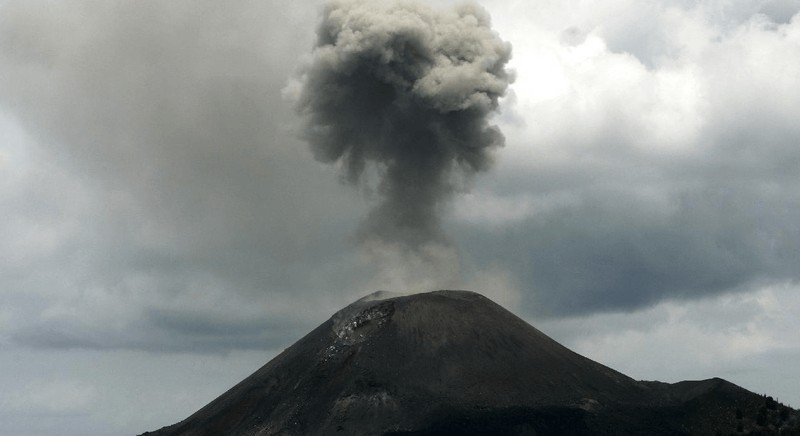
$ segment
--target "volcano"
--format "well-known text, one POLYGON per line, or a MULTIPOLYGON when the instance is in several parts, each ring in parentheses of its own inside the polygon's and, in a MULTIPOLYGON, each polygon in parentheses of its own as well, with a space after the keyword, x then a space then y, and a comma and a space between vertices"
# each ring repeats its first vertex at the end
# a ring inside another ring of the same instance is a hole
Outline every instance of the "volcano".
POLYGON ((347 306, 246 379, 180 423, 145 435, 441 435, 643 434, 664 435, 725 434, 748 432, 800 434, 798 413, 766 396, 757 395, 721 379, 683 382, 672 384, 636 380, 567 349, 518 317, 480 294, 464 291, 439 291, 407 296, 378 292, 347 306))

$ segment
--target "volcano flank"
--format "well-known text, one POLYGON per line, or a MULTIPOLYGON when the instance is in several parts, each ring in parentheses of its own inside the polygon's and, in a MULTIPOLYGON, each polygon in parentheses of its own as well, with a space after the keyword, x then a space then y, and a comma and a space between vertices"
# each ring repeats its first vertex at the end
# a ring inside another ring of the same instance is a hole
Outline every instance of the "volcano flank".
POLYGON ((463 291, 440 291, 406 296, 378 292, 349 305, 237 385, 183 421, 147 435, 405 435, 466 434, 499 435, 586 434, 651 434, 655 435, 734 434, 738 432, 800 434, 797 412, 764 396, 757 395, 721 379, 682 382, 673 384, 637 381, 569 350, 481 294, 463 291))

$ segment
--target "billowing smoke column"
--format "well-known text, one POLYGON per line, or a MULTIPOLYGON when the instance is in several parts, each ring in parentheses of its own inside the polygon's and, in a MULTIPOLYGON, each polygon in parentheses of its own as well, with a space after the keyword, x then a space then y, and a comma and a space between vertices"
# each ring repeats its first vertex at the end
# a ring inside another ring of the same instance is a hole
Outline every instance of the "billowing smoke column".
POLYGON ((443 240, 439 212, 442 204, 462 182, 478 171, 486 170, 491 162, 491 150, 503 144, 504 139, 497 127, 489 124, 488 117, 498 108, 498 99, 507 89, 512 75, 504 68, 511 55, 511 46, 491 30, 489 15, 478 5, 466 4, 449 11, 435 11, 420 4, 346 0, 330 2, 324 12, 311 62, 299 74, 298 112, 306 116, 306 136, 318 161, 340 164, 348 181, 355 184, 376 174, 381 202, 372 212, 362 228, 362 236, 414 247, 426 242, 443 240))

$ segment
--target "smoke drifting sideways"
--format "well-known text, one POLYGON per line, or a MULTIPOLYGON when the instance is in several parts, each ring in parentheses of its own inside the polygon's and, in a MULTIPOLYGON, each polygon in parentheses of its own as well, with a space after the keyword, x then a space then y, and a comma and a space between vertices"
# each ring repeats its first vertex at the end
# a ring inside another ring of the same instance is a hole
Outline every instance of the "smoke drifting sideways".
POLYGON ((289 88, 293 90, 297 110, 304 118, 303 134, 318 161, 339 165, 348 183, 375 189, 381 198, 362 225, 358 236, 362 243, 378 242, 416 250, 429 242, 447 245, 441 222, 442 207, 451 196, 466 185, 473 175, 490 167, 493 150, 503 145, 505 137, 489 120, 514 76, 505 67, 511 56, 511 45, 503 40, 490 28, 490 16, 479 5, 467 4, 441 11, 414 3, 342 0, 328 3, 317 31, 317 40, 309 61, 301 67, 289 88))

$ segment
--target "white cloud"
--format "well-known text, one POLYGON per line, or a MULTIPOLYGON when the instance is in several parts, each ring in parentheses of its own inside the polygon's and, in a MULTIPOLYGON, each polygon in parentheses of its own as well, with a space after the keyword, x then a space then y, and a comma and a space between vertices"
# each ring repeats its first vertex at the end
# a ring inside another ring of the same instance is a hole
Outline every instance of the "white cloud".
POLYGON ((715 6, 671 2, 643 5, 613 1, 600 8, 584 2, 561 6, 548 3, 510 13, 498 4, 494 17, 514 45, 514 66, 519 78, 499 120, 508 140, 495 173, 478 183, 474 193, 455 200, 454 220, 465 227, 459 236, 471 247, 464 252, 480 261, 501 258, 528 291, 529 306, 555 305, 557 311, 643 306, 666 298, 690 298, 747 288, 756 281, 797 279, 798 259, 792 252, 800 236, 799 219, 789 219, 799 202, 797 172, 800 168, 800 132, 795 121, 800 105, 793 81, 800 75, 800 15, 786 22, 775 22, 750 3, 732 9, 745 15, 721 17, 715 6), (641 45, 642 32, 658 41, 641 45), (490 229, 491 236, 483 235, 479 229, 490 229))

